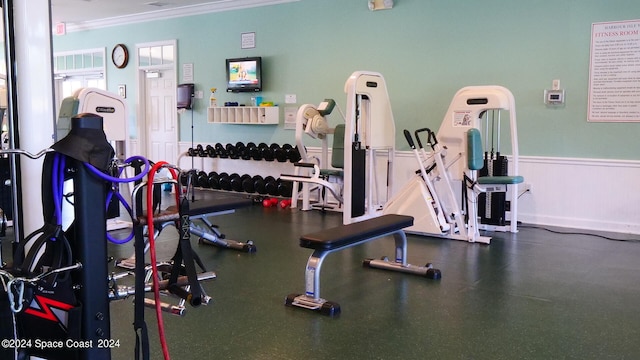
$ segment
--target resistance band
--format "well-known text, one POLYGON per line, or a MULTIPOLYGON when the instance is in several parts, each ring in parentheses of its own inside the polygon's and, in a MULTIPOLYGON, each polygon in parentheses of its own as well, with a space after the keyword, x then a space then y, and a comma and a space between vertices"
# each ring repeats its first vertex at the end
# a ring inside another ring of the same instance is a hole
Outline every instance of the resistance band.
MULTIPOLYGON (((124 170, 124 167, 119 168, 118 171, 117 177, 109 176, 88 163, 84 165, 94 174, 103 179, 112 183, 112 191, 108 192, 106 200, 106 207, 108 208, 114 193, 118 200, 123 206, 131 219, 133 215, 131 207, 117 189, 120 183, 125 183, 139 181, 148 173, 150 166, 149 161, 145 158, 141 156, 133 156, 125 159, 125 164, 129 164, 135 161, 139 161, 145 164, 144 170, 139 174, 131 178, 120 178, 124 170)), ((112 236, 107 231, 107 239, 114 244, 123 244, 129 242, 134 236, 133 227, 128 235, 128 236, 123 239, 118 239, 112 236)))
MULTIPOLYGON (((155 164, 148 173, 147 188, 147 196, 146 200, 147 210, 147 220, 151 266, 152 268, 153 288, 155 304, 155 309, 159 334, 159 337, 164 358, 166 360, 170 359, 165 335, 160 298, 158 273, 156 255, 154 230, 153 213, 153 180, 156 172, 165 165, 169 165, 166 161, 162 161, 155 164)), ((174 180, 178 178, 176 171, 174 169, 170 169, 170 171, 174 180)), ((179 191, 176 191, 176 205, 179 206, 179 191)))

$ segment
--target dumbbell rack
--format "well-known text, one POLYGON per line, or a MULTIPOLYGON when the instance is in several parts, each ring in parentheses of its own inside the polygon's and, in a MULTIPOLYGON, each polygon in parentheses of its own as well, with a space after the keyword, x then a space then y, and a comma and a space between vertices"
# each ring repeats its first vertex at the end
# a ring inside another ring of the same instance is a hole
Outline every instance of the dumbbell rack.
POLYGON ((260 198, 267 196, 290 198, 292 183, 279 181, 280 174, 293 172, 293 162, 299 161, 299 154, 293 146, 286 144, 282 145, 262 143, 258 145, 252 143, 244 144, 239 142, 235 144, 199 144, 188 150, 181 160, 190 162, 186 167, 191 167, 191 161, 195 159, 193 167, 197 179, 196 186, 244 193, 260 198), (214 169, 218 170, 205 172, 214 169))

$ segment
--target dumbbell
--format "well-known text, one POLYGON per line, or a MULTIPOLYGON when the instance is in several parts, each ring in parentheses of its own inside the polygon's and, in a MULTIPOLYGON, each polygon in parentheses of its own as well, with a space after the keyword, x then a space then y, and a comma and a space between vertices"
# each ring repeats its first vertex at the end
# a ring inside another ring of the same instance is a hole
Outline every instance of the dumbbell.
POLYGON ((279 206, 283 209, 285 209, 291 206, 292 202, 291 199, 284 199, 279 202, 279 206))
POLYGON ((217 172, 213 171, 209 173, 208 176, 209 187, 213 189, 220 189, 219 178, 219 176, 217 172))
POLYGON ((271 151, 269 147, 266 143, 260 143, 257 147, 256 151, 253 153, 252 158, 255 160, 267 160, 267 158, 271 158, 273 156, 270 154, 270 150, 271 151))
POLYGON ((196 180, 197 176, 197 174, 196 170, 190 170, 187 172, 182 172, 180 175, 180 182, 182 186, 187 186, 189 182, 189 178, 191 178, 190 184, 191 182, 192 186, 196 180))
POLYGON ((258 193, 259 194, 263 195, 267 194, 266 185, 265 180, 259 175, 257 175, 252 178, 253 180, 254 191, 258 193))
POLYGON ((274 198, 264 198, 262 202, 263 206, 269 208, 277 205, 278 203, 278 199, 274 198))
POLYGON ((232 190, 238 192, 242 192, 243 190, 243 181, 248 178, 249 180, 252 176, 245 174, 241 176, 240 176, 236 174, 233 174, 231 180, 231 184, 232 190))
POLYGON ((298 147, 296 146, 295 148, 291 149, 291 150, 288 157, 289 161, 293 163, 299 162, 301 160, 301 156, 298 147))
POLYGON ((195 185, 198 187, 205 188, 209 188, 208 175, 207 173, 203 171, 199 171, 197 174, 197 176, 195 185))
POLYGON ((254 160, 258 160, 258 161, 263 159, 260 147, 259 145, 256 145, 252 143, 248 145, 254 145, 249 148, 250 157, 254 160))
POLYGON ((198 156, 201 157, 206 157, 207 155, 207 154, 204 149, 202 144, 198 144, 196 147, 196 151, 198 156))
POLYGON ((240 175, 236 173, 232 173, 228 178, 229 183, 228 188, 222 188, 225 190, 234 190, 235 192, 234 185, 237 189, 237 185, 239 178, 240 180, 240 175))
POLYGON ((277 181, 274 177, 270 176, 268 176, 264 178, 265 183, 265 187, 267 194, 274 196, 278 196, 278 186, 277 181))
POLYGON ((256 147, 255 143, 251 142, 250 142, 245 145, 244 150, 240 155, 241 159, 246 160, 250 160, 252 157, 252 150, 253 152, 256 147))
POLYGON ((200 156, 200 151, 203 151, 202 146, 200 144, 194 148, 189 148, 187 152, 189 156, 195 157, 200 156))
POLYGON ((274 161, 275 159, 276 153, 281 149, 280 145, 276 143, 272 143, 269 147, 269 151, 270 150, 267 156, 265 156, 265 160, 268 161, 274 161))
POLYGON ((278 179, 277 182, 277 189, 279 196, 286 197, 292 197, 293 182, 291 181, 278 179))
POLYGON ((232 159, 238 159, 239 157, 236 147, 232 144, 228 143, 230 144, 226 144, 225 148, 227 153, 228 157, 232 159))
POLYGON ((217 154, 215 148, 211 145, 207 145, 205 150, 208 156, 209 157, 213 158, 217 157, 217 154))
POLYGON ((227 152, 225 148, 221 143, 217 143, 215 146, 216 153, 218 157, 223 158, 228 158, 228 156, 227 152))
POLYGON ((289 144, 285 144, 280 147, 280 146, 274 150, 274 158, 279 162, 286 162, 288 159, 288 152, 293 147, 289 144))
POLYGON ((246 155, 247 148, 244 144, 243 142, 237 142, 235 145, 236 153, 239 159, 247 160, 246 155))
POLYGON ((257 175, 256 176, 244 178, 242 182, 242 187, 244 192, 251 193, 252 193, 256 192, 256 188, 255 184, 258 179, 262 180, 262 176, 257 175))
POLYGON ((219 183, 220 189, 230 191, 231 189, 231 177, 225 172, 219 174, 219 183))

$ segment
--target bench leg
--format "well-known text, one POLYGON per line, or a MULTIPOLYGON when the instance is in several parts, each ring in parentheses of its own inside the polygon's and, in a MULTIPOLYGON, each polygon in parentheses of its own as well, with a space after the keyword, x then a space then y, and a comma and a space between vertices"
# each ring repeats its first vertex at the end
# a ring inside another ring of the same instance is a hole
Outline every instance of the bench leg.
POLYGON ((285 301, 285 305, 290 306, 296 306, 311 310, 318 311, 326 315, 333 316, 340 313, 340 307, 337 303, 325 300, 320 297, 320 272, 322 264, 325 258, 331 251, 327 251, 315 250, 308 260, 305 270, 305 294, 289 294, 285 301))
POLYGON ((245 243, 233 240, 227 239, 225 237, 210 220, 204 217, 199 219, 205 224, 207 230, 204 229, 191 222, 190 232, 200 237, 199 243, 202 244, 212 245, 251 253, 257 251, 256 247, 251 240, 250 240, 245 243))
POLYGON ((407 263, 407 251, 406 236, 403 230, 393 233, 395 241, 395 261, 392 262, 385 258, 379 260, 373 259, 365 259, 362 264, 369 267, 401 272, 414 274, 426 277, 432 279, 441 279, 441 271, 433 268, 430 263, 424 266, 411 265, 407 263))

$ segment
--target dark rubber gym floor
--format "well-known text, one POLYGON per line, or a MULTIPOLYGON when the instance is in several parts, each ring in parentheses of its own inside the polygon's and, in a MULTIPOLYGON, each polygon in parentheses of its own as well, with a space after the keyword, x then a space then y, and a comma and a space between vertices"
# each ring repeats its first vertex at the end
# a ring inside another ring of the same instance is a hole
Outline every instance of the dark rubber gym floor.
MULTIPOLYGON (((217 273, 217 279, 205 283, 204 287, 213 300, 210 305, 191 309, 181 318, 165 314, 164 318, 171 359, 538 359, 640 359, 640 244, 635 236, 606 234, 627 240, 616 241, 585 235, 566 235, 523 226, 518 234, 495 233, 491 246, 409 235, 409 263, 420 265, 431 262, 442 271, 443 279, 436 281, 413 275, 363 268, 362 259, 393 255, 393 239, 385 238, 329 255, 323 265, 321 294, 323 298, 341 303, 342 315, 332 318, 298 308, 284 307, 286 294, 304 292, 304 268, 311 250, 298 247, 299 235, 341 223, 341 214, 263 208, 257 205, 213 218, 228 238, 254 241, 259 251, 250 254, 198 244, 196 237, 191 242, 208 268, 217 273)), ((111 303, 112 338, 120 340, 121 347, 112 351, 112 359, 132 360, 134 341, 132 300, 128 299, 111 303)), ((146 313, 151 339, 152 359, 162 359, 154 312, 149 308, 146 313)), ((169 255, 173 249, 173 229, 166 229, 160 241, 161 251, 169 255)), ((132 245, 110 246, 111 255, 118 257, 131 255, 132 245)))
MULTIPOLYGON (((321 297, 341 304, 342 313, 333 319, 304 309, 283 306, 287 294, 304 292, 304 269, 311 250, 297 246, 300 235, 341 224, 341 214, 265 208, 257 205, 211 218, 230 239, 255 241, 258 251, 251 254, 199 244, 196 237, 192 239, 193 247, 209 269, 217 272, 217 279, 203 283, 205 290, 214 300, 207 306, 189 307, 184 317, 163 314, 170 354, 173 360, 202 359, 513 359, 640 359, 640 238, 622 234, 600 234, 625 240, 619 241, 581 234, 560 234, 541 229, 522 226, 518 234, 494 233, 491 246, 408 235, 408 261, 419 266, 431 262, 442 271, 442 280, 436 281, 417 276, 362 267, 362 259, 393 255, 393 238, 384 238, 328 255, 322 268, 321 297)), ((133 303, 130 298, 111 303, 111 338, 120 342, 111 354, 114 360, 134 359, 133 303)), ((169 258, 175 249, 177 234, 173 228, 166 228, 157 241, 160 257, 169 258)), ((151 359, 162 359, 154 310, 146 309, 146 315, 151 341, 151 359)), ((109 253, 117 258, 128 257, 133 252, 131 244, 109 246, 109 253)), ((571 229, 553 229, 565 232, 581 232, 571 229)))

